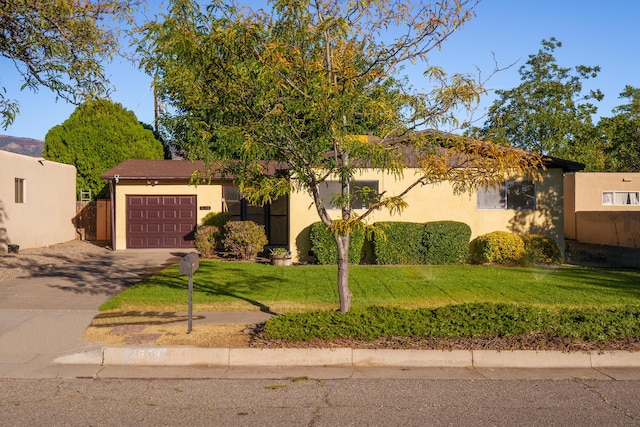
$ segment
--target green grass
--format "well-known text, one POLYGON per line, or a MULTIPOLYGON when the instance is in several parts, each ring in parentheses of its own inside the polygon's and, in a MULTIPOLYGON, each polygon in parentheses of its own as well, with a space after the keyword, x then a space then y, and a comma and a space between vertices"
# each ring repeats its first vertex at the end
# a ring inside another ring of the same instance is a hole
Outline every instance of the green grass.
MULTIPOLYGON (((631 271, 574 267, 564 268, 511 268, 462 265, 439 266, 350 266, 350 288, 353 294, 353 308, 376 305, 394 305, 408 308, 431 307, 467 303, 513 303, 553 307, 558 306, 583 307, 595 306, 604 307, 640 304, 640 272, 631 271)), ((207 261, 202 260, 194 276, 194 310, 228 310, 271 309, 278 312, 333 308, 338 306, 336 279, 337 266, 311 266, 275 267, 270 265, 254 263, 207 261)), ((186 310, 188 277, 179 275, 177 264, 112 298, 101 306, 100 310, 186 310)))

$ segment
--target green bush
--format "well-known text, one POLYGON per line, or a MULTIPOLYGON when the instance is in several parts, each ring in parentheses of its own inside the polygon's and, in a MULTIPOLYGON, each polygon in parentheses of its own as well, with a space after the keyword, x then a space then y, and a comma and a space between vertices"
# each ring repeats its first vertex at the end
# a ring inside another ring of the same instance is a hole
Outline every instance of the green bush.
POLYGON ((233 255, 242 259, 255 259, 259 253, 263 251, 268 242, 263 225, 259 225, 252 221, 228 221, 225 226, 224 247, 233 255))
POLYGON ((202 226, 198 226, 198 227, 195 233, 195 239, 194 244, 197 250, 200 251, 203 257, 207 258, 211 257, 214 253, 216 247, 217 239, 219 235, 219 230, 217 227, 210 225, 206 225, 202 226))
POLYGON ((217 227, 218 231, 218 235, 215 236, 216 246, 213 248, 216 249, 222 250, 223 246, 225 225, 232 217, 231 213, 225 212, 211 212, 204 217, 201 222, 201 225, 206 226, 213 226, 217 227))
POLYGON ((602 343, 606 341, 640 336, 640 306, 626 306, 611 308, 562 308, 556 309, 531 306, 499 303, 469 303, 432 308, 410 309, 374 306, 363 308, 354 308, 345 314, 335 311, 312 311, 300 313, 286 313, 271 318, 264 323, 265 338, 292 341, 305 341, 321 339, 353 338, 371 340, 388 337, 428 338, 461 338, 465 337, 480 338, 506 337, 540 333, 562 338, 602 343))
POLYGON ((502 231, 494 231, 478 237, 471 243, 471 252, 472 262, 477 263, 517 264, 521 262, 524 254, 524 243, 521 237, 513 233, 502 231))
POLYGON ((525 262, 531 264, 557 264, 561 263, 563 259, 562 254, 555 240, 543 234, 529 234, 522 237, 524 244, 525 253, 524 258, 525 262))
POLYGON ((423 255, 422 241, 423 225, 418 223, 400 222, 381 222, 373 225, 377 230, 372 241, 374 262, 381 265, 390 264, 418 264, 422 263, 423 255))
MULTIPOLYGON (((316 222, 311 225, 310 230, 311 249, 317 259, 317 263, 325 265, 332 264, 337 264, 338 255, 336 242, 328 227, 321 222, 316 222)), ((350 236, 348 260, 350 264, 359 264, 361 260, 361 256, 365 238, 365 234, 363 230, 359 229, 352 232, 350 236)))
POLYGON ((471 234, 471 228, 466 223, 451 221, 437 221, 424 224, 422 243, 424 254, 424 263, 436 265, 462 263, 468 259, 469 255, 469 246, 471 234))

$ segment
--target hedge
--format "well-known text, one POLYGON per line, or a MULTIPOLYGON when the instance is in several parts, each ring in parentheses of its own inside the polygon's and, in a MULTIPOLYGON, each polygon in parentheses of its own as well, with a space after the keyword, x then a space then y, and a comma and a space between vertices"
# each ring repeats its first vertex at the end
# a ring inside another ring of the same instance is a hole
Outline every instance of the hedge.
MULTIPOLYGON (((311 249, 315 256, 318 263, 326 265, 331 264, 337 264, 338 256, 337 245, 335 240, 328 227, 323 222, 316 222, 311 225, 310 230, 311 249)), ((350 264, 360 264, 362 253, 365 238, 365 234, 363 230, 354 230, 350 236, 348 260, 350 264)))

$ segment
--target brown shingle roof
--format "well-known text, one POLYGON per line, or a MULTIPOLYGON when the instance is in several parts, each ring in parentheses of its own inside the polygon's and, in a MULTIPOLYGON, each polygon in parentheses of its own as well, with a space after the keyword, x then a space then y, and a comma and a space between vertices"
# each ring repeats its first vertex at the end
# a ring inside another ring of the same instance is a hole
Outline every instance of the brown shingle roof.
POLYGON ((100 179, 113 179, 117 175, 122 179, 189 179, 195 171, 205 172, 204 166, 201 161, 177 160, 127 160, 102 174, 100 179))

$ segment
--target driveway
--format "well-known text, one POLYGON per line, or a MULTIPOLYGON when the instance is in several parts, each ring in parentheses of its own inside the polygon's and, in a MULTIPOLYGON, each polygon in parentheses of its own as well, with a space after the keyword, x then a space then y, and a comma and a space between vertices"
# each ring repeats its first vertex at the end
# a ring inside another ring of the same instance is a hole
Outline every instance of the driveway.
POLYGON ((100 348, 100 345, 82 340, 82 334, 98 311, 98 307, 110 297, 157 272, 167 265, 178 261, 186 253, 182 250, 131 250, 114 252, 104 249, 91 248, 86 251, 46 251, 36 254, 31 253, 0 257, 0 268, 19 268, 23 277, 0 280, 0 377, 58 377, 57 366, 51 363, 55 358, 68 354, 100 348))

